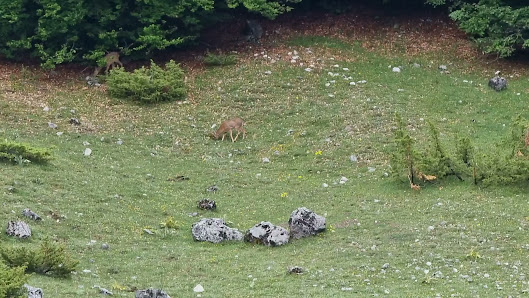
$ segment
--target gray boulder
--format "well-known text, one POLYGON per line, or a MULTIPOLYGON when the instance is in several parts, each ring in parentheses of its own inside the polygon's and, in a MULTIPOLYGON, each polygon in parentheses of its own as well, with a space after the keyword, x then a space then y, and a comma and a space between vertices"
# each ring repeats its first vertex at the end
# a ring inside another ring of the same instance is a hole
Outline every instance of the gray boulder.
POLYGON ((299 239, 304 237, 311 236, 324 231, 326 228, 326 222, 325 218, 304 207, 302 207, 297 209, 292 212, 289 221, 289 225, 291 237, 294 239, 299 239))
POLYGON ((6 229, 6 233, 11 236, 14 236, 20 238, 27 238, 31 236, 31 230, 30 228, 25 222, 21 221, 16 221, 18 222, 13 221, 9 221, 6 229))
POLYGON ((41 298, 43 297, 43 293, 41 288, 36 288, 26 284, 24 284, 24 287, 27 289, 28 293, 28 298, 41 298))
POLYGON ((260 23, 256 20, 247 20, 247 23, 244 32, 245 38, 246 36, 246 41, 251 42, 258 42, 262 37, 263 33, 263 29, 260 23))
POLYGON ((198 222, 193 224, 192 228, 192 232, 193 238, 197 241, 206 241, 214 243, 218 243, 227 240, 232 240, 239 241, 243 239, 243 234, 239 230, 232 228, 228 227, 223 219, 217 218, 204 218, 198 222))
POLYGON ((206 199, 208 198, 201 200, 197 202, 198 206, 199 209, 208 210, 215 210, 216 208, 216 203, 214 200, 206 199))
POLYGON ((247 242, 266 245, 267 246, 278 246, 283 245, 288 243, 290 237, 288 230, 280 226, 276 226, 269 222, 262 222, 249 229, 245 235, 244 240, 247 242))
POLYGON ((507 80, 503 77, 501 77, 497 75, 497 76, 494 77, 490 79, 488 84, 489 86, 490 87, 497 91, 499 91, 503 90, 507 88, 507 80))
POLYGON ((136 291, 135 298, 171 298, 168 294, 161 290, 157 289, 150 288, 145 290, 140 290, 136 291))

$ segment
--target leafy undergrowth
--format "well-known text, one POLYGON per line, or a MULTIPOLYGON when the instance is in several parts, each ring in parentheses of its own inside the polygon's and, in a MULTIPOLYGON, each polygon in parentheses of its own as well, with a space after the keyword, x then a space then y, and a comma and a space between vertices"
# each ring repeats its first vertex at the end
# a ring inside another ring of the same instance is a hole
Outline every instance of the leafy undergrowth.
MULTIPOLYGON (((55 147, 54 160, 45 165, 20 166, 0 164, 1 221, 17 218, 21 210, 28 207, 44 216, 44 221, 31 224, 36 242, 50 236, 62 241, 80 262, 76 273, 68 280, 32 275, 29 284, 43 288, 46 295, 61 297, 92 297, 98 293, 93 284, 110 289, 118 296, 130 296, 129 289, 162 288, 172 296, 191 296, 197 283, 204 287, 203 297, 315 296, 319 297, 362 296, 497 296, 520 295, 529 289, 525 276, 529 250, 527 185, 482 188, 469 181, 448 180, 430 184, 417 193, 389 177, 388 159, 393 148, 394 113, 398 112, 407 122, 412 137, 421 139, 428 134, 427 120, 439 127, 443 141, 470 134, 479 146, 490 146, 508 131, 511 119, 526 107, 522 99, 527 93, 527 81, 510 79, 508 91, 497 93, 487 87, 487 77, 468 72, 466 65, 427 58, 388 58, 362 48, 361 43, 345 44, 329 38, 294 39, 279 52, 252 55, 253 61, 208 70, 194 78, 191 90, 193 102, 174 102, 148 106, 113 100, 97 89, 53 93, 41 101, 47 108, 27 106, 0 98, 6 120, 0 123, 1 138, 55 147), (326 217, 328 232, 312 238, 294 241, 285 247, 267 248, 240 243, 214 244, 193 242, 189 228, 202 217, 220 217, 243 231, 262 220, 286 226, 291 212, 302 205, 326 217), (246 120, 247 139, 235 142, 211 140, 208 136, 223 120, 237 116, 246 120), (206 197, 218 202, 216 212, 198 210, 195 203, 206 197), (286 272, 291 265, 306 268, 304 275, 290 275, 286 272), (178 229, 159 228, 171 216, 178 225, 178 229), (220 187, 216 194, 205 191, 211 184, 220 187), (69 123, 71 116, 80 119, 79 127, 69 123), (439 64, 446 64, 450 73, 438 71, 439 64), (152 236, 142 232, 146 228, 156 232, 152 236), (48 121, 58 125, 54 130, 48 126, 48 121), (89 156, 84 155, 86 147, 92 150, 89 156)), ((17 241, 2 234, 0 241, 16 245, 17 241)))

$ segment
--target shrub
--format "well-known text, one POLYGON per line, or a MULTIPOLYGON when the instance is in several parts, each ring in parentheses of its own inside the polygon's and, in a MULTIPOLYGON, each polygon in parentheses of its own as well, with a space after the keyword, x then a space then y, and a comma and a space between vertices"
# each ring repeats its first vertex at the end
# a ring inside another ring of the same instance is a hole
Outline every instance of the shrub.
POLYGON ((237 63, 237 56, 232 54, 228 55, 220 54, 216 54, 208 53, 204 59, 204 63, 209 66, 218 66, 233 65, 237 63))
POLYGON ((25 267, 18 267, 10 268, 0 260, 0 298, 7 298, 24 297, 23 293, 24 293, 23 285, 27 282, 28 277, 25 273, 25 267))
POLYGON ((151 103, 179 99, 183 99, 186 94, 186 90, 184 80, 184 71, 172 60, 166 64, 164 70, 152 61, 150 68, 143 67, 132 72, 125 72, 122 68, 113 70, 110 73, 107 80, 109 94, 118 98, 125 98, 147 103, 151 103))
POLYGON ((51 159, 51 153, 49 149, 44 148, 34 147, 32 145, 5 140, 0 142, 0 160, 5 160, 22 163, 26 160, 33 162, 40 163, 44 163, 51 159))
POLYGON ((61 244, 45 239, 40 245, 39 249, 31 249, 24 247, 3 247, 0 255, 9 267, 25 267, 25 271, 60 277, 68 277, 72 271, 74 271, 79 261, 73 259, 66 251, 64 244, 61 244))
POLYGON ((409 134, 403 121, 399 114, 396 114, 396 123, 397 127, 395 131, 395 139, 394 139, 396 147, 392 154, 390 162, 393 175, 399 178, 405 175, 408 179, 411 186, 415 185, 416 168, 419 158, 418 154, 415 149, 414 141, 409 134))

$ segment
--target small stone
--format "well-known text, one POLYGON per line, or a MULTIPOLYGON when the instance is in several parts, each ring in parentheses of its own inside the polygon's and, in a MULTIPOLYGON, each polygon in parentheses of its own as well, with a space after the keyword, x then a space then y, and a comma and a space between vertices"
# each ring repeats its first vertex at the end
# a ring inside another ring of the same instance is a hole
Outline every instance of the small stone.
POLYGON ((413 67, 416 68, 420 68, 421 66, 421 65, 417 63, 413 63, 413 67))
POLYGON ((200 293, 204 292, 204 289, 202 285, 201 284, 197 284, 193 289, 194 292, 196 293, 200 293))
POLYGON ((402 70, 398 67, 394 67, 393 66, 392 71, 396 73, 400 73, 401 71, 402 70))
POLYGON ((89 142, 85 141, 83 141, 83 145, 85 146, 89 146, 91 144, 89 142))
POLYGON ((391 266, 390 265, 389 263, 386 263, 382 265, 382 269, 386 270, 387 269, 391 266))
POLYGON ((116 144, 121 145, 123 144, 123 141, 120 139, 119 138, 116 142, 116 144))
POLYGON ((63 132, 57 132, 56 135, 59 136, 63 135, 63 132))
POLYGON ((84 152, 84 156, 90 156, 92 152, 93 151, 89 148, 85 148, 84 152))
POLYGON ((355 84, 357 83, 353 82, 348 83, 352 86, 357 85, 355 84))
POLYGON ((264 73, 267 75, 271 75, 273 73, 270 71, 265 71, 264 73))
POLYGON ((43 109, 43 111, 47 112, 51 109, 47 106, 45 106, 43 109))
POLYGON ((373 167, 368 167, 368 172, 371 173, 375 171, 377 169, 373 167))
POLYGON ((102 243, 101 248, 101 249, 106 250, 108 250, 110 248, 108 244, 106 243, 102 243))
POLYGON ((445 65, 439 65, 438 69, 441 71, 446 71, 447 70, 447 66, 445 65))
POLYGON ((270 159, 267 157, 263 157, 262 160, 263 163, 270 163, 270 159))
POLYGON ((81 121, 80 123, 79 119, 75 118, 70 118, 69 123, 72 125, 78 126, 81 125, 81 121))
POLYGON ((42 220, 42 218, 34 212, 27 208, 22 211, 22 215, 23 215, 29 218, 37 221, 42 220))
POLYGON ((288 272, 291 274, 303 274, 304 270, 303 268, 298 266, 294 266, 294 267, 289 268, 288 272))
POLYGON ((41 288, 36 288, 26 284, 24 284, 24 286, 27 290, 28 296, 26 297, 31 298, 42 298, 43 296, 43 292, 41 288))
POLYGON ((57 129, 58 126, 54 123, 50 122, 48 122, 48 124, 49 128, 56 129, 57 129))
POLYGON ((152 230, 147 229, 143 229, 143 230, 146 234, 153 235, 154 235, 154 232, 150 231, 152 230))
POLYGON ((322 186, 322 187, 327 188, 329 185, 327 183, 323 183, 322 186))
POLYGON ((427 230, 429 231, 427 232, 431 232, 436 228, 434 226, 428 226, 427 230))
POLYGON ((311 72, 313 70, 310 68, 305 68, 306 73, 307 72, 311 72))
POLYGON ((203 199, 197 202, 198 206, 199 209, 208 210, 215 210, 216 208, 216 202, 213 200, 208 199, 206 198, 207 199, 203 199))
POLYGON ((206 189, 208 192, 215 192, 219 191, 219 189, 217 185, 213 185, 209 187, 206 189))
POLYGON ((351 291, 354 289, 350 287, 342 287, 341 290, 344 291, 351 291))
POLYGON ((354 163, 358 162, 358 159, 356 155, 351 155, 350 157, 350 161, 352 162, 356 162, 354 163))

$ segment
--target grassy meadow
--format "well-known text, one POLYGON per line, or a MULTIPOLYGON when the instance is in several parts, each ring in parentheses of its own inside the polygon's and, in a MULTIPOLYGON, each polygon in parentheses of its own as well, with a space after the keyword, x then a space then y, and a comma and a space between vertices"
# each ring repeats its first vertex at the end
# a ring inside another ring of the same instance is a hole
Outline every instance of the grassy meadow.
POLYGON ((273 48, 240 54, 237 65, 208 68, 189 77, 189 100, 148 105, 109 98, 103 88, 85 88, 84 82, 75 78, 57 83, 43 83, 39 73, 26 68, 1 79, 0 106, 0 138, 52 148, 54 159, 46 165, 0 163, 0 223, 4 228, 8 220, 23 219, 21 211, 28 207, 45 218, 42 222, 29 222, 34 237, 24 242, 1 233, 0 242, 8 246, 37 246, 45 237, 62 241, 80 264, 69 280, 32 274, 29 284, 43 289, 45 297, 98 297, 94 284, 112 290, 115 296, 132 297, 134 289, 161 288, 173 297, 196 297, 192 290, 198 283, 205 287, 201 297, 340 297, 353 296, 420 297, 519 296, 529 291, 526 274, 529 263, 529 206, 527 185, 484 187, 452 178, 434 182, 417 191, 390 176, 389 159, 393 146, 394 115, 397 111, 408 124, 411 134, 422 145, 430 120, 440 129, 442 141, 451 144, 456 135, 470 136, 481 149, 494 144, 506 136, 513 116, 526 112, 529 83, 526 77, 509 78, 509 88, 503 92, 495 92, 486 85, 495 70, 476 66, 448 52, 413 55, 367 50, 360 41, 342 41, 331 37, 296 36, 273 48), (290 213, 302 205, 327 218, 327 232, 314 237, 296 240, 283 247, 264 247, 242 243, 200 243, 192 240, 191 225, 204 217, 220 217, 243 232, 262 220, 287 227, 290 213), (247 138, 236 142, 211 140, 208 136, 224 120, 237 116, 246 120, 247 138), (199 211, 196 202, 206 197, 217 201, 217 211, 199 211), (304 267, 306 273, 294 276, 286 273, 291 265, 304 267), (163 228, 173 217, 179 229, 163 228), (80 127, 69 124, 71 117, 81 120, 80 127), (205 190, 215 184, 220 190, 214 194, 205 190), (442 73, 437 66, 446 65, 449 73, 442 73), (91 156, 82 155, 86 147, 92 150, 91 156), (143 229, 153 230, 155 235, 144 234, 143 229), (110 245, 108 250, 100 248, 103 243, 110 245), (50 129, 48 122, 58 126, 50 129))

